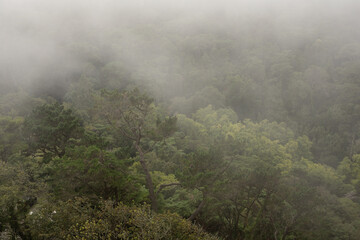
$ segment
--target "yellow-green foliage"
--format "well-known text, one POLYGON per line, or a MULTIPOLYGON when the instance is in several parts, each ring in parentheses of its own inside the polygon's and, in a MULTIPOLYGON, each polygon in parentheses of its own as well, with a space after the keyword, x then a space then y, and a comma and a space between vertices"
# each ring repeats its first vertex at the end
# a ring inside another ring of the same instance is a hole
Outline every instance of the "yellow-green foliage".
POLYGON ((166 240, 177 239, 187 239, 191 240, 206 239, 218 239, 205 233, 202 229, 188 221, 173 213, 156 214, 151 211, 148 206, 143 206, 139 207, 120 204, 116 204, 111 201, 102 201, 98 204, 94 205, 83 199, 75 199, 74 201, 62 202, 54 206, 47 206, 32 215, 28 218, 32 231, 32 235, 37 239, 50 239, 86 240, 101 239, 105 240, 118 239, 137 239, 141 240, 152 239, 162 239, 166 240))

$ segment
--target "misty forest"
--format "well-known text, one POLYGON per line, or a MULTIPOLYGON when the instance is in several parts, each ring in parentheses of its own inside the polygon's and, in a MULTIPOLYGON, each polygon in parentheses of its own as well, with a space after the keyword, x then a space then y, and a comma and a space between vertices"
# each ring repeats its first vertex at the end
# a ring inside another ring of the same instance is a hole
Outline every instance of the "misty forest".
POLYGON ((268 0, 192 0, 177 1, 165 0, 89 1, 0 0, 0 240, 69 239, 93 240, 98 239, 156 239, 302 240, 360 240, 360 2, 355 0, 268 0))

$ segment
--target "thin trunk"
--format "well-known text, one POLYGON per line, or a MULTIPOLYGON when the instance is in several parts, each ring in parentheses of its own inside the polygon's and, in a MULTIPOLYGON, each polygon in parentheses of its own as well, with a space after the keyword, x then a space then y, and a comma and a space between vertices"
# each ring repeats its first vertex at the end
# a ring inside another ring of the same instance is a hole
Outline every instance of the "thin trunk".
POLYGON ((156 212, 157 212, 158 208, 157 200, 151 175, 150 176, 150 172, 147 166, 143 150, 142 149, 139 145, 140 144, 136 143, 135 146, 137 150, 139 153, 140 159, 140 163, 145 174, 146 186, 148 188, 149 192, 149 196, 151 203, 151 209, 156 212))
POLYGON ((13 210, 10 215, 10 220, 9 224, 13 232, 12 235, 12 239, 17 239, 18 235, 22 240, 30 240, 32 239, 31 236, 28 235, 22 231, 20 225, 19 226, 19 221, 16 215, 17 213, 13 212, 15 211, 13 210))
POLYGON ((353 162, 354 146, 355 144, 355 131, 353 131, 352 142, 351 140, 350 152, 349 154, 350 156, 349 155, 351 162, 353 162))
MULTIPOLYGON (((206 197, 207 193, 204 193, 203 191, 203 199, 198 207, 192 214, 188 219, 188 220, 193 221, 197 216, 200 212, 204 206, 205 205, 206 197)), ((224 169, 217 174, 212 180, 209 184, 209 187, 212 186, 219 177, 222 173, 223 174, 230 165, 232 161, 232 159, 228 164, 228 165, 224 167, 224 169)))
POLYGON ((275 230, 274 235, 274 239, 277 240, 278 240, 277 235, 277 230, 275 230))
POLYGON ((281 240, 285 240, 288 233, 288 226, 286 226, 282 237, 281 240))
POLYGON ((188 220, 193 221, 197 216, 200 212, 204 206, 205 204, 206 196, 203 192, 203 199, 197 208, 188 219, 188 220))

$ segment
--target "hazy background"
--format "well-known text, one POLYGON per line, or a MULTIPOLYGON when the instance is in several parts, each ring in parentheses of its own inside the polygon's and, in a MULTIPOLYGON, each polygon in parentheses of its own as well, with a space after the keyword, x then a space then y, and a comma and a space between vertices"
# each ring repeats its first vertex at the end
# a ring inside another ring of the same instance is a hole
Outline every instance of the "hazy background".
POLYGON ((99 1, 81 1, 4 0, 0 2, 0 68, 2 84, 13 84, 17 86, 32 87, 42 87, 53 84, 57 85, 77 79, 87 65, 82 57, 86 51, 94 55, 93 61, 101 61, 105 58, 123 62, 122 66, 126 68, 138 78, 159 84, 166 92, 165 82, 175 78, 185 69, 178 52, 185 51, 177 47, 184 41, 186 49, 203 47, 205 43, 187 40, 193 35, 214 33, 225 36, 232 40, 237 39, 241 44, 233 47, 232 51, 238 52, 255 44, 263 44, 263 42, 256 42, 256 38, 276 39, 280 48, 295 48, 307 41, 319 38, 323 35, 336 34, 351 34, 354 38, 359 39, 358 12, 360 5, 358 1, 345 0, 311 1, 260 0, 220 1, 148 1, 144 0, 120 1, 109 0, 99 1))

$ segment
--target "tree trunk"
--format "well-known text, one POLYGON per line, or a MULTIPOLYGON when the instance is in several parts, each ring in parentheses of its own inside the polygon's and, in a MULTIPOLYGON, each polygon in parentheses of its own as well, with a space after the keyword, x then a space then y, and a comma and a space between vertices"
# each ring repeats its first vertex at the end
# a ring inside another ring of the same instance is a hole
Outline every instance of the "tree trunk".
POLYGON ((204 206, 205 204, 206 196, 203 192, 203 199, 197 208, 188 219, 188 220, 193 221, 197 216, 200 212, 204 206))
POLYGON ((152 179, 148 168, 146 162, 143 150, 142 149, 139 145, 140 144, 136 143, 135 146, 137 150, 139 153, 140 159, 140 163, 145 174, 146 186, 148 188, 149 192, 149 196, 151 203, 151 209, 156 212, 157 212, 158 208, 157 200, 152 179))

